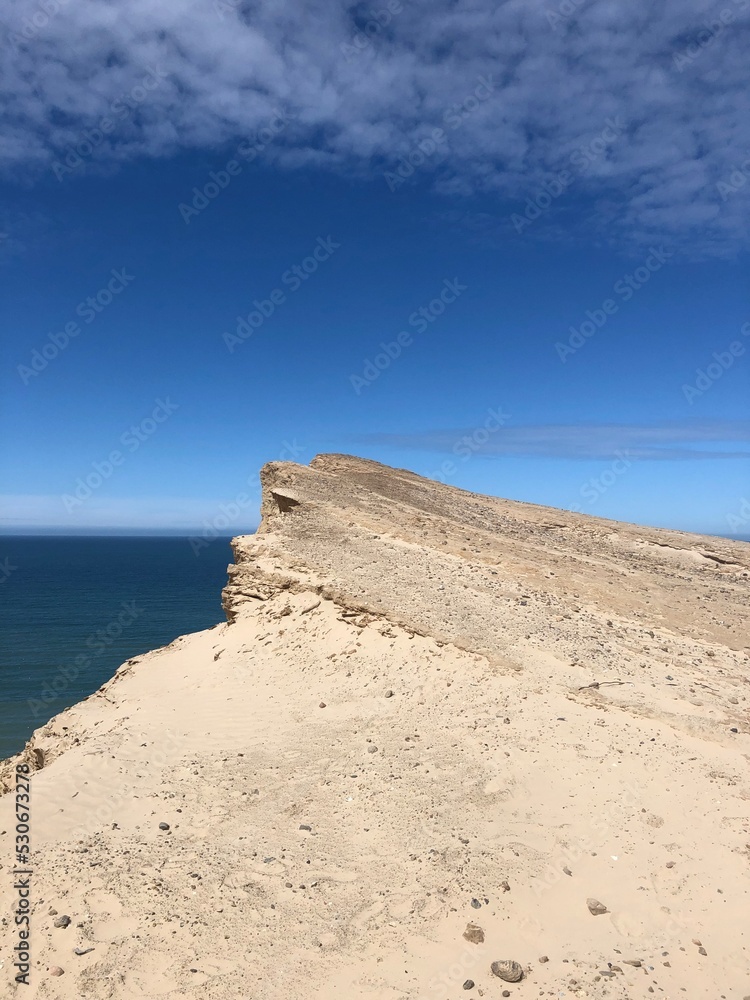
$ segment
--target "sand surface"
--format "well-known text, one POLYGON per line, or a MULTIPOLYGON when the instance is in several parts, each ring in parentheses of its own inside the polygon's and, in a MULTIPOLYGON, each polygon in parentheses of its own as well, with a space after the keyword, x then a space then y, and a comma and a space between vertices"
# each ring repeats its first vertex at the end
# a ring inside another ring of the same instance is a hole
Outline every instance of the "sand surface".
POLYGON ((346 456, 320 456, 309 468, 278 462, 264 468, 262 531, 239 539, 224 600, 229 622, 128 662, 102 690, 40 728, 20 758, 36 769, 32 779, 31 986, 14 985, 13 794, 0 798, 0 997, 312 1000, 457 1000, 462 997, 583 997, 736 1000, 750 997, 750 728, 748 717, 750 546, 720 539, 649 529, 466 493, 346 456), (490 972, 498 959, 519 962, 524 979, 508 983, 490 972), (590 913, 588 900, 598 900, 607 912, 590 913))

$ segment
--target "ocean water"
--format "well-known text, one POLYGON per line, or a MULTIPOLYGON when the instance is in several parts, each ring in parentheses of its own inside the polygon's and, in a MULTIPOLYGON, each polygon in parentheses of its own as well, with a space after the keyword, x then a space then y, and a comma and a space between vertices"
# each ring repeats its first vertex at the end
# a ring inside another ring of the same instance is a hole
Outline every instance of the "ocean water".
POLYGON ((220 597, 232 556, 228 538, 217 538, 195 556, 186 537, 0 537, 0 760, 20 750, 34 729, 62 710, 91 694, 113 675, 118 666, 129 658, 168 643, 180 635, 201 630, 225 620, 220 597))

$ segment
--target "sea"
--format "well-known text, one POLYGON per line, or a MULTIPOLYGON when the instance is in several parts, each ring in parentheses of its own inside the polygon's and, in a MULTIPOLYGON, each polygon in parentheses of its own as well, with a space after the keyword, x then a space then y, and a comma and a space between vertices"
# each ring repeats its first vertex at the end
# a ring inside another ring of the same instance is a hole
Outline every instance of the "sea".
POLYGON ((19 752, 35 729, 45 724, 51 717, 99 689, 125 660, 169 643, 177 637, 225 621, 220 593, 227 580, 227 565, 233 561, 229 538, 215 538, 195 552, 188 537, 27 537, 7 535, 0 537, 0 760, 19 752))

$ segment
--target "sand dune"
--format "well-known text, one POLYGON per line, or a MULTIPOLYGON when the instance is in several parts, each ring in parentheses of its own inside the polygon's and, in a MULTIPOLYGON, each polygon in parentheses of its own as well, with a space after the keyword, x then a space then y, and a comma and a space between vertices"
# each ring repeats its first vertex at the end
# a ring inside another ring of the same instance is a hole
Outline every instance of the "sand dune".
MULTIPOLYGON (((31 766, 33 835, 31 986, 14 985, 13 794, 0 798, 2 935, 0 997, 81 998, 258 998, 264 1000, 455 1000, 459 997, 741 998, 750 996, 750 791, 748 707, 750 548, 742 543, 629 525, 462 492, 404 472, 346 456, 320 456, 308 467, 276 462, 263 468, 263 522, 257 535, 238 538, 224 599, 228 622, 126 663, 103 689, 39 729, 20 758, 31 766), (519 962, 524 978, 512 983, 492 974, 495 961, 519 962)), ((7 789, 16 759, 1 771, 7 789)))

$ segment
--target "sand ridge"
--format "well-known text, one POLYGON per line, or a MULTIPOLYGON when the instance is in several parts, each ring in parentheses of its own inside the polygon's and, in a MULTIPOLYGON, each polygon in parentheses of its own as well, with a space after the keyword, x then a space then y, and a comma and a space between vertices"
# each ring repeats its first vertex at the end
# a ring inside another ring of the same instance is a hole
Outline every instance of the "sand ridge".
MULTIPOLYGON (((750 995, 747 917, 750 834, 747 613, 748 557, 742 544, 620 524, 469 494, 346 456, 322 456, 307 468, 279 462, 263 469, 263 530, 238 540, 225 598, 229 622, 129 662, 98 692, 38 730, 23 757, 45 765, 33 775, 34 887, 31 988, 12 986, 12 888, 3 878, 0 997, 210 997, 418 1000, 480 996, 733 999, 750 995), (520 983, 505 982, 490 972, 495 960, 516 960, 525 972, 520 983), (469 923, 481 929, 481 942, 463 936, 469 923), (589 899, 600 900, 607 912, 592 915, 589 899), (71 917, 68 928, 53 927, 60 913, 71 917)), ((12 802, 0 798, 0 849, 4 876, 12 861, 12 802)))

